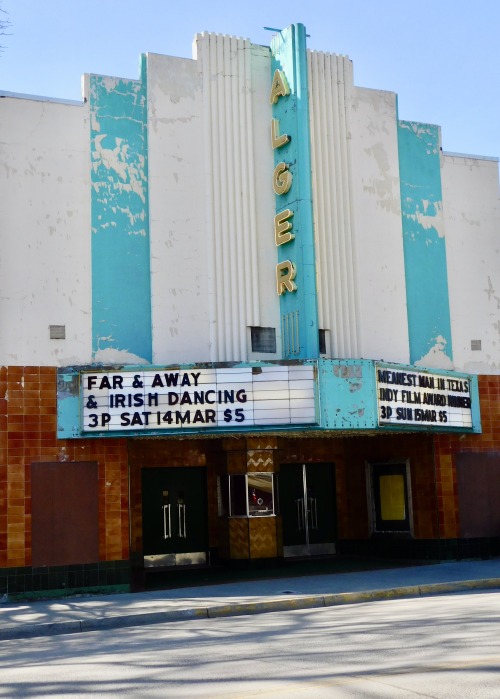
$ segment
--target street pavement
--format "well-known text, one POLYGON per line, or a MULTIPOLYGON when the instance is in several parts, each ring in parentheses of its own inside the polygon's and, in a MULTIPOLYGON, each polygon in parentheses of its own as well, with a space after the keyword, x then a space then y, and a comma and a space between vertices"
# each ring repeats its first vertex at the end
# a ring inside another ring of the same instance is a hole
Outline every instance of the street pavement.
POLYGON ((4 640, 58 635, 202 618, 212 618, 286 610, 325 607, 407 597, 414 597, 468 591, 500 590, 500 558, 485 560, 467 560, 415 566, 378 569, 356 572, 251 580, 173 589, 103 595, 90 595, 24 602, 3 601, 0 605, 0 641, 4 640))

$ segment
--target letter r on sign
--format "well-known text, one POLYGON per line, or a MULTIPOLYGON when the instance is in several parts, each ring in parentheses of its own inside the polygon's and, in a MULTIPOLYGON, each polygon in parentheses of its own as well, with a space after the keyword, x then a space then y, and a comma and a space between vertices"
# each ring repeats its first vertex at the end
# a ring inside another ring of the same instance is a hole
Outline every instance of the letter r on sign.
POLYGON ((276 265, 277 294, 281 295, 287 291, 292 292, 297 290, 297 286, 293 281, 296 275, 296 269, 294 264, 291 261, 287 260, 276 265))

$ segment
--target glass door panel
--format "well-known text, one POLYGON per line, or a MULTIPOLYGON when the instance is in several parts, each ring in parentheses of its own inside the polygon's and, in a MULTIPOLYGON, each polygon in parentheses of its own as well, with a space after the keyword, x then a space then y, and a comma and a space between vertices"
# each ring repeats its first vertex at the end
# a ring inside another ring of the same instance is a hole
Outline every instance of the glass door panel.
POLYGON ((201 468, 189 468, 142 468, 143 553, 146 567, 199 563, 205 562, 208 545, 207 527, 206 478, 205 470, 201 468))
POLYGON ((279 498, 283 527, 283 547, 285 556, 335 553, 336 525, 336 501, 334 464, 319 464, 286 464, 281 466, 279 477, 279 498))

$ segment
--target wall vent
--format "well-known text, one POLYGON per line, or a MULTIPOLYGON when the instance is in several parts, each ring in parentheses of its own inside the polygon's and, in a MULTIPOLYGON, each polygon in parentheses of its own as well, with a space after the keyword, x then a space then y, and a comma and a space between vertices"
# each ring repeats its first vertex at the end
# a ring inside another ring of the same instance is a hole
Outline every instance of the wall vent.
POLYGON ((49 328, 50 339, 65 339, 65 325, 50 325, 49 328))
POLYGON ((471 350, 474 351, 481 351, 482 347, 481 346, 481 340, 471 340, 471 350))
POLYGON ((261 353, 276 353, 276 332, 274 327, 251 327, 251 348, 252 352, 261 353))

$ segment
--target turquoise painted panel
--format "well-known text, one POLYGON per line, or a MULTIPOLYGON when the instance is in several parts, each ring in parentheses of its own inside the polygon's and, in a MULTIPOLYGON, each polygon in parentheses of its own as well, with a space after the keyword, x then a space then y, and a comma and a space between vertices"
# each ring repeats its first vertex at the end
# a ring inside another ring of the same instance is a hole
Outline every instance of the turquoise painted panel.
POLYGON ((470 391, 472 406, 472 420, 474 429, 472 430, 476 433, 482 433, 481 416, 479 394, 478 376, 474 375, 467 377, 470 382, 470 391))
POLYGON ((80 428, 80 403, 79 374, 77 368, 64 368, 58 370, 57 383, 58 388, 57 399, 57 437, 61 439, 81 437, 80 428))
POLYGON ((368 360, 328 360, 320 359, 318 365, 318 372, 320 392, 321 420, 321 428, 327 430, 374 430, 377 424, 377 404, 374 363, 368 360))
POLYGON ((445 240, 443 226, 439 136, 438 127, 414 122, 400 121, 398 127, 399 164, 400 172, 403 238, 410 354, 410 363, 426 367, 426 357, 439 354, 452 366, 452 343, 448 288, 445 240))
POLYGON ((147 165, 147 108, 145 70, 140 81, 92 75, 90 79, 92 265, 92 327, 94 356, 107 350, 145 363, 152 361, 150 260, 147 165))
POLYGON ((271 78, 277 69, 283 71, 289 84, 290 94, 279 98, 273 108, 273 117, 279 121, 279 133, 290 135, 290 142, 274 150, 275 165, 285 161, 293 178, 292 185, 288 193, 276 195, 276 213, 289 209, 294 212, 291 221, 295 238, 279 246, 277 253, 279 263, 289 260, 296 266, 296 291, 286 292, 280 296, 280 308, 282 317, 283 358, 319 358, 318 317, 312 199, 310 137, 306 40, 305 27, 301 24, 295 24, 277 34, 271 41, 271 78))

